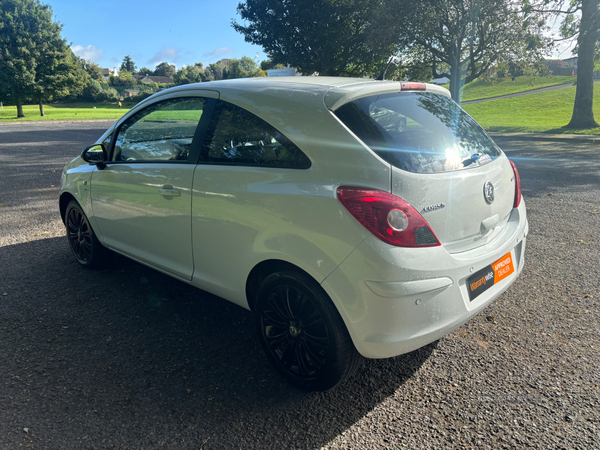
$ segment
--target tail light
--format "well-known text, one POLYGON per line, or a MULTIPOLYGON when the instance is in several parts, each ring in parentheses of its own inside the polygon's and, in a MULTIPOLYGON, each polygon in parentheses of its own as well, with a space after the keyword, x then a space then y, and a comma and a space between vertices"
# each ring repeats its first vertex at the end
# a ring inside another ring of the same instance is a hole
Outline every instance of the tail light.
POLYGON ((441 245, 439 241, 423 217, 410 205, 400 198, 384 191, 351 187, 339 187, 337 191, 337 197, 345 207, 364 227, 381 240, 392 245, 402 247, 432 247, 441 245))
POLYGON ((514 173, 515 179, 515 194, 513 207, 516 208, 520 205, 521 200, 522 196, 520 179, 518 171, 515 164, 511 161, 509 161, 512 167, 514 173))
POLYGON ((426 91, 426 83, 412 82, 401 82, 401 91, 409 90, 414 91, 426 91))

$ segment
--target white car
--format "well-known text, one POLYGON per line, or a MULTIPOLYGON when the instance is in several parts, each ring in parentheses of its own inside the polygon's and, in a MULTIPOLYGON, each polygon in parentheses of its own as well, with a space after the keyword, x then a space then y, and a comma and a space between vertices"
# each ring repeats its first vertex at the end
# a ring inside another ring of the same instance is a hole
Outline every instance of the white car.
POLYGON ((107 248, 254 311, 261 345, 276 368, 295 385, 314 390, 327 390, 350 376, 363 358, 386 358, 409 352, 443 337, 490 304, 514 282, 523 267, 528 224, 517 170, 477 123, 449 98, 449 91, 431 84, 320 77, 294 77, 221 81, 181 86, 160 92, 137 105, 64 169, 60 192, 60 210, 74 255, 83 266, 99 266, 107 248))

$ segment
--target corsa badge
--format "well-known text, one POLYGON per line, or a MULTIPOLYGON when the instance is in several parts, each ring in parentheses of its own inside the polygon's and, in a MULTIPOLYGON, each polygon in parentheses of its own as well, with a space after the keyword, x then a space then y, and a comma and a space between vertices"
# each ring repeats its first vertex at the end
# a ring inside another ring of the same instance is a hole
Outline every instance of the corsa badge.
POLYGON ((485 200, 487 204, 492 204, 494 200, 494 188, 493 184, 489 181, 487 181, 484 185, 483 191, 485 200))
POLYGON ((428 212, 433 211, 444 208, 446 204, 442 203, 438 203, 440 204, 431 205, 424 207, 423 210, 424 212, 428 212))

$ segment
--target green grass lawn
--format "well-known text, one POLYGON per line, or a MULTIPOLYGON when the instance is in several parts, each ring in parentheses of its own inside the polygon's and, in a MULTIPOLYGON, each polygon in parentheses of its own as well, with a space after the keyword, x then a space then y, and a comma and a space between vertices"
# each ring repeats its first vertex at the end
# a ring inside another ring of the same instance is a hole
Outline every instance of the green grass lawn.
POLYGON ((477 80, 468 84, 463 88, 461 101, 467 101, 479 99, 495 97, 503 95, 512 94, 540 88, 550 86, 566 83, 572 83, 576 81, 576 77, 567 76, 529 77, 524 76, 520 77, 516 77, 514 81, 509 78, 497 80, 492 79, 484 80, 477 80))
POLYGON ((50 120, 70 120, 93 119, 118 119, 131 108, 124 106, 119 110, 118 105, 108 104, 84 103, 69 103, 67 104, 58 104, 44 105, 45 116, 41 118, 38 105, 24 105, 23 110, 25 117, 17 119, 17 111, 16 106, 4 106, 0 111, 0 121, 27 121, 50 120))
MULTIPOLYGON (((487 101, 473 104, 463 105, 464 109, 480 123, 487 131, 506 132, 540 132, 582 134, 600 134, 600 129, 574 130, 567 130, 560 128, 569 122, 572 115, 576 86, 562 89, 543 92, 517 97, 487 101)), ((595 83, 594 108, 596 116, 596 121, 600 120, 600 83, 595 83)))

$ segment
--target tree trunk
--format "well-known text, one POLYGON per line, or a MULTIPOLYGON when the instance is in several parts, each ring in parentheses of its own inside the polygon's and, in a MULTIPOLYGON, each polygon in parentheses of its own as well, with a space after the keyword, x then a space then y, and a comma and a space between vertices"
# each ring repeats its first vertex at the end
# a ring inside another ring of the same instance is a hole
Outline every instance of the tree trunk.
POLYGON ((44 111, 44 107, 41 97, 39 100, 39 106, 40 114, 42 117, 45 116, 44 111))
POLYGON ((22 102, 20 98, 18 99, 17 100, 17 118, 20 118, 25 117, 23 111, 22 102))
POLYGON ((452 99, 460 105, 461 99, 461 83, 462 77, 460 59, 452 61, 450 69, 450 84, 449 88, 451 95, 452 99))
POLYGON ((600 0, 582 0, 582 13, 579 37, 578 40, 579 45, 578 58, 576 95, 572 117, 570 123, 564 127, 580 129, 596 127, 600 126, 595 120, 593 109, 594 82, 593 77, 595 50, 596 44, 600 36, 600 27, 598 23, 600 13, 599 8, 600 0))

